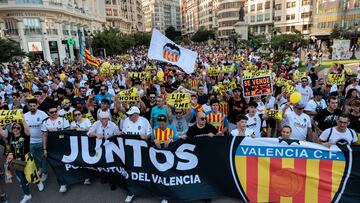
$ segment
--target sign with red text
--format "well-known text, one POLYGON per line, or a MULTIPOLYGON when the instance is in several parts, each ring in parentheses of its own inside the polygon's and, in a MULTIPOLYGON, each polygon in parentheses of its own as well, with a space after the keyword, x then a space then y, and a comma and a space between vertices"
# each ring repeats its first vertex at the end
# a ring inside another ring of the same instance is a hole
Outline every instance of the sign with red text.
POLYGON ((272 90, 271 77, 269 76, 264 76, 260 77, 257 77, 245 79, 242 80, 243 91, 244 97, 250 97, 264 95, 272 94, 272 90))

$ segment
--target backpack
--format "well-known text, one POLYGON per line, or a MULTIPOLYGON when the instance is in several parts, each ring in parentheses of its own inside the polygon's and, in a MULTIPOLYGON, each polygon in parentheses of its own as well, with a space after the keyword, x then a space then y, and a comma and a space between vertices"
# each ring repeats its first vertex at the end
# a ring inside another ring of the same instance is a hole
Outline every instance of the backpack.
MULTIPOLYGON (((329 140, 332 134, 333 130, 334 127, 333 126, 330 130, 330 132, 326 141, 327 142, 329 142, 329 140)), ((352 138, 352 140, 354 140, 354 136, 353 131, 352 132, 350 128, 349 131, 350 131, 352 138)))

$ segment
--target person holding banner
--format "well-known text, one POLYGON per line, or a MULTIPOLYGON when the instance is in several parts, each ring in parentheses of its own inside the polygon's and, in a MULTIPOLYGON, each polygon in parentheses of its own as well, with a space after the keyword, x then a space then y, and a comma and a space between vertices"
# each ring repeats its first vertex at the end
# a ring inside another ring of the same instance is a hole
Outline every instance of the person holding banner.
POLYGON ((190 137, 197 137, 206 136, 213 137, 217 135, 220 135, 218 130, 212 125, 206 122, 206 116, 204 112, 198 112, 196 116, 196 124, 190 127, 186 134, 186 135, 183 136, 182 139, 186 139, 190 137))
POLYGON ((91 121, 87 118, 83 118, 83 115, 80 110, 77 109, 73 111, 73 115, 75 120, 71 122, 70 127, 70 129, 73 129, 77 131, 82 131, 87 132, 91 126, 91 121))
POLYGON ((148 140, 152 132, 152 129, 150 124, 148 120, 140 115, 140 110, 137 106, 133 106, 125 113, 130 116, 125 119, 121 129, 123 133, 127 135, 132 135, 139 136, 142 138, 140 139, 148 140))
POLYGON ((151 122, 152 127, 156 127, 158 124, 157 119, 159 116, 160 115, 166 115, 167 108, 164 102, 164 98, 160 97, 162 96, 157 96, 156 101, 156 106, 151 109, 150 124, 151 122))
POLYGON ((171 125, 175 127, 178 135, 181 137, 183 137, 188 130, 189 128, 189 122, 191 121, 192 117, 192 110, 190 109, 186 109, 185 112, 181 109, 175 109, 174 112, 175 116, 174 116, 169 112, 171 111, 170 108, 168 108, 167 113, 171 123, 171 125))
POLYGON ((159 148, 167 148, 171 142, 172 142, 178 139, 177 133, 176 129, 172 126, 167 124, 167 118, 164 114, 160 114, 157 118, 158 125, 159 126, 154 128, 151 136, 151 140, 154 141, 155 145, 159 148))
MULTIPOLYGON (((11 127, 11 131, 5 130, 0 126, 0 135, 7 139, 8 147, 6 153, 7 159, 14 161, 15 160, 25 163, 25 155, 30 152, 30 131, 26 121, 22 124, 15 123, 11 127)), ((23 190, 24 196, 20 203, 25 203, 29 201, 32 197, 30 193, 28 182, 27 177, 26 179, 24 168, 18 166, 15 170, 16 175, 20 182, 22 190, 23 190)), ((40 180, 36 183, 39 191, 44 191, 44 184, 40 180)))
MULTIPOLYGON (((70 127, 69 121, 65 118, 64 117, 60 117, 58 113, 57 106, 50 106, 48 110, 48 113, 49 117, 47 118, 42 122, 41 129, 43 137, 43 144, 44 156, 47 157, 47 140, 48 132, 59 131, 67 129, 70 127)), ((67 190, 66 183, 61 179, 63 178, 58 177, 58 182, 60 186, 59 192, 64 194, 67 190)))
MULTIPOLYGON (((263 115, 259 114, 257 109, 258 105, 255 101, 250 101, 248 105, 248 114, 246 114, 246 115, 248 119, 247 124, 247 128, 253 130, 256 137, 262 137, 262 133, 263 129, 266 129, 267 125, 265 119, 267 119, 266 115, 263 115)), ((264 136, 268 137, 270 136, 269 133, 264 136)))
POLYGON ((291 127, 286 125, 282 127, 280 134, 281 134, 280 138, 285 139, 290 139, 290 138, 292 131, 291 127))

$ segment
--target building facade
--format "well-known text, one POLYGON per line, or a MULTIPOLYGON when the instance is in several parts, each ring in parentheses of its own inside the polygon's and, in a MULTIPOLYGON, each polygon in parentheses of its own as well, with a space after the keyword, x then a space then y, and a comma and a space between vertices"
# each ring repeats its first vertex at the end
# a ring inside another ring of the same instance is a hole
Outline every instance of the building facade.
POLYGON ((216 10, 217 26, 218 24, 217 31, 217 35, 219 39, 227 38, 232 34, 234 33, 234 26, 239 20, 239 13, 240 7, 244 7, 244 11, 245 9, 245 1, 235 0, 218 0, 216 10))
POLYGON ((250 33, 253 35, 266 34, 264 35, 270 34, 273 28, 274 24, 274 0, 250 0, 247 4, 247 21, 249 25, 250 33))
POLYGON ((311 31, 312 26, 313 8, 313 0, 275 0, 274 5, 274 27, 278 27, 282 33, 288 33, 296 30, 300 31, 303 35, 309 35, 311 31))
POLYGON ((190 36, 199 29, 199 3, 198 5, 199 0, 181 0, 180 2, 181 22, 181 29, 182 35, 189 36, 190 36))
POLYGON ((198 3, 199 10, 198 8, 199 14, 199 27, 204 27, 209 30, 217 28, 216 13, 217 0, 199 0, 198 3))
POLYGON ((145 26, 142 9, 142 4, 141 0, 105 0, 105 9, 107 25, 111 27, 119 29, 123 33, 129 34, 133 32, 141 31, 145 31, 145 26))
MULTIPOLYGON (((322 0, 320 1, 316 1, 314 7, 314 24, 311 36, 312 35, 318 38, 328 38, 330 34, 332 29, 335 25, 349 29, 358 29, 359 31, 360 25, 360 0, 349 0, 345 1, 341 0, 322 0)), ((360 34, 360 31, 357 33, 360 34)))
POLYGON ((159 30, 164 33, 167 28, 171 26, 173 26, 177 31, 181 31, 180 3, 179 0, 145 0, 142 2, 145 21, 145 31, 147 32, 151 32, 152 28, 155 28, 159 30))
POLYGON ((89 36, 101 30, 103 25, 106 23, 105 16, 104 0, 51 0, 47 1, 37 0, 0 0, 0 25, 2 36, 19 42, 22 49, 26 52, 33 52, 40 58, 52 62, 60 58, 60 62, 66 57, 73 60, 80 57, 80 49, 88 44, 89 36))

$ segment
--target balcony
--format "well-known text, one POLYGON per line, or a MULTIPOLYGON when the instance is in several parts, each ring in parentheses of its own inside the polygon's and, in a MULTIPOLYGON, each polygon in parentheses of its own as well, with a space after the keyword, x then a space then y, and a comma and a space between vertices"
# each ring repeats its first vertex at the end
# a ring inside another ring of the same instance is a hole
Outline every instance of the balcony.
POLYGON ((47 29, 46 31, 48 35, 57 35, 58 34, 58 30, 56 29, 47 29))
POLYGON ((24 29, 24 34, 27 35, 38 35, 36 34, 41 35, 42 33, 42 32, 41 28, 26 28, 28 29, 24 29))
POLYGON ((5 30, 5 34, 10 36, 17 35, 18 35, 18 30, 16 29, 7 29, 9 30, 5 30))

